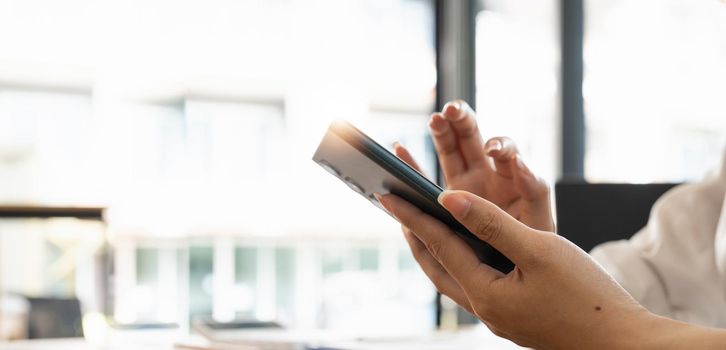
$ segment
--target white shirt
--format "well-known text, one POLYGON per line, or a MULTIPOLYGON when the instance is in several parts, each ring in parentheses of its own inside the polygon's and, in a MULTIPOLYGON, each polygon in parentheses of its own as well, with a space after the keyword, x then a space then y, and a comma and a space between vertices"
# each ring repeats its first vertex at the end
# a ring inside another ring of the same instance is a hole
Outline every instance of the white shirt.
POLYGON ((667 192, 653 205, 647 225, 630 239, 605 243, 594 248, 590 254, 634 297, 649 310, 658 314, 686 322, 715 327, 726 327, 726 208, 723 204, 726 191, 726 152, 720 172, 699 183, 681 185, 667 192))

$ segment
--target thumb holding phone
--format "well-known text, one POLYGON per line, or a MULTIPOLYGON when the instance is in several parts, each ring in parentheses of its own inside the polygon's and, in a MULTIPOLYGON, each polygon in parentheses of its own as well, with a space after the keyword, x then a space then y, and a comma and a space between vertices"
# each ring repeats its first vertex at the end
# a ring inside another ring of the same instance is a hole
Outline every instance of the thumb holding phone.
POLYGON ((670 321, 655 316, 642 307, 593 260, 583 251, 567 240, 553 233, 532 229, 513 218, 492 203, 466 191, 444 191, 438 201, 459 221, 478 237, 501 252, 517 265, 509 274, 504 274, 480 262, 468 246, 446 226, 395 195, 381 196, 381 204, 405 226, 404 233, 415 258, 440 292, 447 295, 486 324, 495 334, 509 339, 520 345, 544 349, 553 348, 627 348, 645 345, 647 333, 659 331, 670 321))

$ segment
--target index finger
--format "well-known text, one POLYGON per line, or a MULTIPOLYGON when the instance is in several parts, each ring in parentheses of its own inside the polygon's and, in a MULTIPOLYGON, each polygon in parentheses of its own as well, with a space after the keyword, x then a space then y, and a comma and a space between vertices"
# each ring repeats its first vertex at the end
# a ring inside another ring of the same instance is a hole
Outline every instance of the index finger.
POLYGON ((448 178, 454 177, 466 170, 466 164, 459 148, 457 137, 452 127, 450 122, 445 119, 441 113, 433 113, 430 119, 429 124, 433 141, 444 175, 448 178))
POLYGON ((409 228, 426 247, 430 253, 456 281, 460 285, 465 289, 476 288, 482 280, 492 281, 503 276, 501 272, 495 270, 487 265, 480 262, 470 247, 447 226, 406 201, 394 195, 389 194, 381 197, 381 204, 405 226, 409 228))
POLYGON ((443 109, 443 116, 450 124, 456 136, 459 150, 462 155, 467 167, 479 165, 485 161, 482 137, 477 123, 475 113, 465 101, 457 100, 446 104, 443 109))

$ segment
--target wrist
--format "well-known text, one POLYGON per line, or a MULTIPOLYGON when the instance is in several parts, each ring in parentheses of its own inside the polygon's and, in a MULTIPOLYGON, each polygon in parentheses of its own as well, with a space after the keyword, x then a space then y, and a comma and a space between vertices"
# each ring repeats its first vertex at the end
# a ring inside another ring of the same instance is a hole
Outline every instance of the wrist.
POLYGON ((666 350, 671 348, 662 345, 668 343, 662 337, 680 326, 675 321, 655 315, 639 305, 621 305, 621 308, 609 308, 604 320, 591 329, 586 348, 597 349, 611 349, 628 350, 632 349, 647 350, 653 349, 666 350))
POLYGON ((627 349, 661 349, 663 350, 672 349, 672 340, 678 338, 672 333, 682 328, 683 324, 667 318, 648 312, 638 322, 633 325, 633 333, 627 345, 627 349))
POLYGON ((653 314, 651 314, 641 322, 636 331, 637 335, 634 342, 631 342, 629 349, 659 349, 663 350, 676 349, 692 349, 696 350, 707 349, 722 349, 726 348, 726 331, 719 329, 704 327, 686 323, 667 318, 653 314))
POLYGON ((664 333, 664 329, 670 326, 669 320, 656 315, 639 306, 638 311, 632 312, 624 313, 619 317, 612 319, 612 324, 606 333, 606 339, 603 343, 607 349, 666 349, 658 346, 660 343, 655 342, 656 338, 664 333))
POLYGON ((552 344, 551 349, 616 349, 620 350, 641 349, 661 349, 652 343, 652 339, 662 332, 658 329, 666 327, 661 318, 649 312, 640 305, 629 304, 616 307, 606 307, 598 310, 599 316, 593 318, 592 322, 585 322, 585 328, 576 333, 567 333, 562 335, 558 342, 552 344), (574 334, 579 334, 575 339, 574 334))

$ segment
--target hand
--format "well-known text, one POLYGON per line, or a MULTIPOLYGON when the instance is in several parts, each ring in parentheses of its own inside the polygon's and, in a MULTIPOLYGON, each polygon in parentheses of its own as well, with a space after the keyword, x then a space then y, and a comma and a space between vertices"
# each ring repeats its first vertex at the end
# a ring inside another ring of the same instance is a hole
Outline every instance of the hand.
POLYGON ((382 205, 404 225, 404 233, 415 258, 439 291, 448 296, 487 325, 494 333, 524 346, 547 349, 575 348, 579 349, 628 348, 633 345, 642 348, 646 337, 659 337, 666 327, 663 319, 656 317, 643 308, 582 250, 567 240, 553 233, 535 230, 519 222, 488 201, 464 191, 445 191, 439 198, 439 202, 459 221, 480 239, 488 243, 501 252, 517 265, 509 274, 504 274, 480 262, 470 248, 445 225, 402 199, 391 194, 380 197, 382 205))
MULTIPOLYGON (((535 177, 523 162, 515 144, 508 137, 495 137, 483 143, 477 124, 475 114, 465 102, 458 100, 447 103, 442 112, 432 114, 429 124, 433 139, 448 189, 465 190, 487 199, 530 227, 541 230, 555 231, 550 207, 549 188, 544 181, 535 177)), ((402 145, 396 145, 394 150, 397 156, 420 171, 415 161, 408 151, 402 145)))

